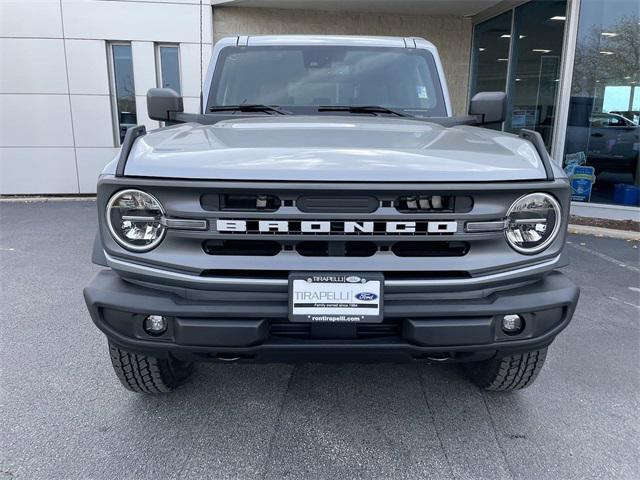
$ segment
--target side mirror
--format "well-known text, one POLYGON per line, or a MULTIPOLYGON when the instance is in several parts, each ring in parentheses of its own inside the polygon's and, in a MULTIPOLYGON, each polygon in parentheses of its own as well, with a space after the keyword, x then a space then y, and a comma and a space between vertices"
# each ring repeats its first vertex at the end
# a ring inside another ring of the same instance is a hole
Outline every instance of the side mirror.
POLYGON ((183 98, 176 92, 172 89, 168 88, 151 88, 147 94, 147 108, 149 118, 161 121, 170 121, 170 112, 183 112, 183 98))
POLYGON ((473 96, 470 102, 469 111, 469 115, 481 115, 481 124, 496 123, 505 121, 507 107, 506 104, 506 94, 503 92, 480 92, 473 96))

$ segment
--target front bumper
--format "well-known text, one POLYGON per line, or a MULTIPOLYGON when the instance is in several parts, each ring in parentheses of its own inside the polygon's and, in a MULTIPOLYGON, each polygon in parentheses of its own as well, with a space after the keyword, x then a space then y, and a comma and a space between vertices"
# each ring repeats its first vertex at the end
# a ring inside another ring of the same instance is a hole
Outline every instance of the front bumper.
POLYGON ((98 272, 83 292, 93 321, 107 336, 111 342, 125 349, 160 357, 172 356, 182 359, 205 360, 296 361, 393 360, 407 359, 453 361, 470 361, 547 346, 569 324, 579 297, 579 289, 562 274, 554 271, 534 282, 507 290, 495 291, 481 298, 419 297, 409 295, 403 300, 385 301, 384 322, 377 324, 312 324, 292 323, 288 321, 286 292, 270 294, 248 305, 237 292, 219 300, 190 299, 179 295, 137 285, 124 281, 112 270, 98 272), (158 338, 147 334, 142 327, 144 318, 150 314, 162 315, 169 318, 168 330, 158 338), (502 332, 500 324, 503 314, 519 313, 525 320, 525 329, 519 334, 511 337, 502 332))

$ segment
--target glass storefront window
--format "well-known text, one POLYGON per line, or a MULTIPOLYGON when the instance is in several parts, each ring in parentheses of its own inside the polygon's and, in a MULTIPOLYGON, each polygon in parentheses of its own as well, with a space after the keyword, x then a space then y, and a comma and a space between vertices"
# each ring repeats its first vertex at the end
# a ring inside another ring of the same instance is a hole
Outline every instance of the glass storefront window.
POLYGON ((508 111, 503 130, 515 133, 524 128, 538 131, 542 136, 546 146, 550 149, 556 110, 556 100, 559 83, 565 21, 559 19, 564 18, 566 10, 566 0, 550 1, 530 1, 515 9, 514 30, 511 37, 512 51, 508 95, 508 111))
POLYGON ((471 95, 485 91, 505 91, 508 67, 509 51, 510 42, 508 41, 511 31, 512 13, 509 11, 475 26, 474 32, 472 61, 475 74, 472 79, 471 95))
POLYGON ((559 83, 567 2, 563 0, 533 0, 475 26, 472 57, 471 95, 481 91, 506 91, 508 98, 507 117, 502 127, 505 131, 517 133, 524 128, 536 130, 541 133, 546 146, 550 150, 556 111, 557 94, 559 83))
POLYGON ((640 115, 640 57, 637 50, 640 40, 640 4, 635 0, 582 0, 581 4, 566 137, 564 161, 565 169, 572 179, 574 200, 629 205, 640 205, 638 170, 640 145, 640 127, 638 123, 640 115))
MULTIPOLYGON (((474 30, 472 60, 472 68, 473 74, 471 80, 471 96, 484 91, 506 91, 506 82, 507 78, 510 42, 504 40, 510 38, 512 18, 512 12, 509 11, 477 25, 474 30)), ((501 129, 501 125, 489 128, 501 129)))

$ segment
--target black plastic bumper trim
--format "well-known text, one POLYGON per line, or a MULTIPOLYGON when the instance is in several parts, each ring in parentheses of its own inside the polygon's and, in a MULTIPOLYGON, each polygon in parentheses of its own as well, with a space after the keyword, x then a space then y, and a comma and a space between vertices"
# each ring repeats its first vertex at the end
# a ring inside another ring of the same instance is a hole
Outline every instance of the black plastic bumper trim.
MULTIPOLYGON (((400 352, 414 357, 442 352, 480 352, 530 350, 548 345, 570 321, 579 296, 579 289, 559 272, 554 272, 532 285, 492 294, 489 298, 470 301, 443 300, 399 305, 385 304, 385 317, 403 322, 401 336, 370 339, 294 339, 269 336, 269 321, 265 316, 265 304, 241 302, 189 302, 169 294, 123 282, 113 271, 104 270, 96 275, 84 292, 86 302, 94 322, 112 342, 126 349, 162 356, 172 354, 211 356, 226 354, 245 357, 277 352, 301 354, 305 352, 400 352), (141 331, 142 317, 152 313, 171 317, 172 325, 165 338, 152 338, 141 331), (508 337, 499 331, 499 316, 508 313, 523 313, 530 328, 517 337, 508 337), (229 318, 229 311, 250 312, 251 315, 229 318)), ((286 318, 286 303, 275 302, 270 313, 275 318, 286 318)))

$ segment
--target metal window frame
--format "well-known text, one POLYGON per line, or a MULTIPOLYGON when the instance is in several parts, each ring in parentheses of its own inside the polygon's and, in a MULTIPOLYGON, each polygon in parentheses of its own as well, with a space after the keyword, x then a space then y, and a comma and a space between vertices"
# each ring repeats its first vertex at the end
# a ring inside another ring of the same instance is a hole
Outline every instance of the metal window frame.
MULTIPOLYGON (((133 66, 133 49, 131 41, 121 40, 106 40, 107 67, 109 79, 110 100, 111 106, 112 128, 114 147, 120 147, 125 141, 121 142, 119 133, 120 127, 118 116, 117 94, 115 76, 115 70, 113 50, 113 46, 120 45, 130 46, 132 53, 132 72, 134 80, 134 98, 135 96, 135 72, 133 66)), ((137 115, 137 108, 136 110, 136 117, 137 115)))
POLYGON ((563 48, 563 57, 560 72, 560 84, 556 94, 556 112, 551 145, 551 157, 554 162, 562 167, 564 153, 572 84, 580 13, 581 4, 581 0, 567 0, 567 6, 564 35, 563 48))

